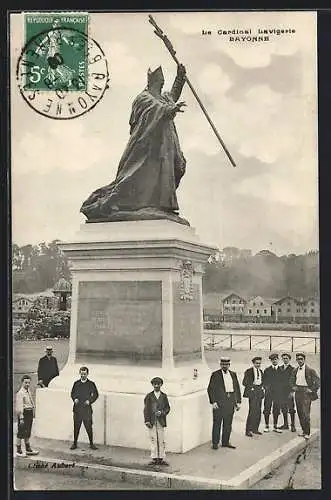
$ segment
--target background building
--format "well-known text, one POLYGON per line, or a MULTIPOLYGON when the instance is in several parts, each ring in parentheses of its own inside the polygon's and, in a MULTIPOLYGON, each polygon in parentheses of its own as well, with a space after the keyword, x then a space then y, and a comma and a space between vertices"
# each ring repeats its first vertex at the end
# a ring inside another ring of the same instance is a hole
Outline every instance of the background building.
POLYGON ((245 307, 245 315, 248 320, 259 321, 271 321, 272 317, 272 306, 268 299, 264 298, 260 296, 256 296, 248 300, 245 307))

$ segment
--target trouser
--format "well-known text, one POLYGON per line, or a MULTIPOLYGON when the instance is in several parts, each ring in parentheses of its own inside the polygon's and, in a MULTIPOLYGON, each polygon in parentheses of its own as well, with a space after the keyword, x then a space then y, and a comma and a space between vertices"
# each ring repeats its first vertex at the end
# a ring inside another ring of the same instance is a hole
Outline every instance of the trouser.
POLYGON ((264 394, 262 388, 254 388, 254 389, 249 396, 249 410, 246 422, 246 432, 257 432, 260 424, 261 418, 261 410, 262 402, 264 394))
POLYGON ((294 397, 288 393, 287 393, 283 395, 281 403, 281 410, 283 417, 284 421, 284 425, 288 426, 288 414, 290 414, 291 420, 291 425, 294 425, 295 419, 295 413, 296 413, 294 401, 294 397))
POLYGON ((311 398, 311 394, 307 392, 307 389, 303 387, 304 388, 298 388, 295 393, 295 399, 297 410, 299 420, 303 433, 309 435, 310 433, 310 420, 311 398))
POLYGON ((263 412, 266 426, 269 426, 269 420, 271 411, 272 409, 273 419, 273 426, 277 426, 279 414, 280 414, 280 400, 279 396, 275 393, 271 391, 266 391, 265 395, 264 404, 264 408, 263 412))
POLYGON ((219 408, 217 409, 213 409, 213 418, 212 437, 212 441, 213 445, 218 445, 220 440, 220 431, 222 425, 222 445, 226 445, 229 444, 229 440, 232 428, 232 424, 234 411, 235 403, 234 393, 229 393, 228 398, 221 402, 223 403, 218 402, 219 408))
POLYGON ((74 426, 74 443, 77 443, 78 437, 80 430, 82 422, 83 422, 85 428, 91 445, 93 442, 92 419, 92 413, 88 412, 90 413, 83 414, 80 412, 74 412, 73 414, 74 426))
POLYGON ((17 434, 17 438, 19 439, 23 439, 27 440, 30 438, 31 434, 33 419, 33 409, 24 409, 23 412, 23 421, 18 420, 17 434))
POLYGON ((165 428, 161 426, 157 420, 151 429, 149 429, 149 436, 151 447, 151 458, 154 459, 159 458, 164 460, 166 455, 165 450, 165 428))

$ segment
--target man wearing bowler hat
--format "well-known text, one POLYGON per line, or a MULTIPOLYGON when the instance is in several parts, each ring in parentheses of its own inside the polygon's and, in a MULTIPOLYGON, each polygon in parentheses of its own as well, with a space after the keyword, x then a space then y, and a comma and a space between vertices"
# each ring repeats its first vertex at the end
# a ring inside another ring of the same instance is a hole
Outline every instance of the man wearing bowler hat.
POLYGON ((41 387, 47 387, 52 379, 59 375, 59 372, 57 360, 55 356, 53 356, 53 349, 51 345, 48 345, 45 350, 46 355, 40 358, 38 365, 38 385, 41 387))
POLYGON ((269 432, 269 422, 271 411, 272 409, 273 419, 273 431, 279 433, 283 433, 278 427, 278 420, 280 413, 281 391, 281 377, 279 365, 279 355, 276 353, 271 353, 269 357, 271 364, 264 370, 262 382, 265 391, 264 408, 265 427, 264 432, 269 432))
POLYGON ((253 366, 245 371, 243 382, 244 390, 243 397, 248 398, 249 404, 249 410, 246 422, 246 436, 251 437, 255 434, 259 435, 263 434, 259 431, 259 427, 261 419, 261 411, 262 401, 264 397, 264 391, 262 381, 263 372, 261 368, 262 357, 256 355, 252 360, 253 366))
POLYGON ((146 426, 149 430, 149 436, 151 447, 151 461, 148 465, 168 465, 165 459, 166 454, 165 447, 165 427, 167 426, 166 417, 170 411, 170 407, 166 393, 161 391, 161 387, 163 384, 163 380, 159 377, 154 377, 151 381, 154 390, 147 394, 144 399, 144 421, 146 426))
POLYGON ((225 356, 220 358, 220 369, 212 373, 207 390, 210 403, 213 409, 212 445, 212 449, 218 449, 220 438, 220 431, 222 425, 222 447, 236 449, 229 441, 232 429, 232 425, 234 410, 239 410, 241 402, 241 394, 236 372, 229 370, 230 364, 230 358, 225 356))

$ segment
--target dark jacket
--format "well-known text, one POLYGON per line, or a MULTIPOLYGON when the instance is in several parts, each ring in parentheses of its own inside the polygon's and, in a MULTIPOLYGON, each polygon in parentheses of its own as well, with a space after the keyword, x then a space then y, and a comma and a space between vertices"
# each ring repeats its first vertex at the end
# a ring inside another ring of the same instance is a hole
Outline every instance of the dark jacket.
POLYGON ((80 412, 85 411, 88 413, 92 413, 92 404, 98 399, 99 395, 97 388, 94 382, 88 379, 86 382, 82 382, 79 378, 79 380, 75 381, 72 388, 71 392, 71 396, 72 400, 78 399, 79 400, 78 404, 74 404, 73 409, 74 412, 80 412), (86 406, 85 401, 89 400, 90 404, 86 406))
MULTIPOLYGON (((210 403, 212 404, 216 402, 220 405, 228 399, 226 395, 223 377, 221 368, 220 369, 212 373, 207 390, 209 398, 210 403)), ((233 381, 233 385, 235 398, 235 402, 241 404, 241 393, 239 384, 236 373, 230 370, 229 371, 233 381)))
MULTIPOLYGON (((255 386, 253 382, 254 382, 254 371, 252 366, 245 371, 243 381, 242 383, 244 387, 244 390, 243 397, 247 398, 252 395, 256 389, 258 390, 263 389, 263 385, 259 386, 255 386)), ((263 379, 263 370, 259 369, 261 373, 261 382, 263 379)))
POLYGON ((264 371, 262 380, 263 386, 266 392, 269 393, 280 395, 281 393, 281 371, 280 366, 278 366, 276 371, 272 365, 269 365, 264 371))
POLYGON ((160 391, 160 395, 158 399, 156 397, 153 390, 145 396, 144 401, 144 422, 154 425, 156 421, 163 427, 167 427, 166 416, 170 411, 170 407, 167 396, 164 392, 160 391), (157 410, 161 411, 161 415, 157 417, 155 414, 157 410))
POLYGON ((285 367, 284 365, 280 366, 280 379, 279 384, 280 382, 280 388, 283 395, 286 396, 291 392, 291 384, 290 382, 293 370, 296 369, 291 365, 290 364, 285 367))
POLYGON ((57 360, 53 355, 49 358, 45 355, 44 357, 40 358, 38 365, 38 381, 42 380, 44 385, 47 386, 52 379, 59 375, 59 371, 58 367, 57 360))
MULTIPOLYGON (((317 392, 320 386, 320 379, 315 370, 306 365, 305 366, 305 377, 307 384, 308 388, 312 391, 312 400, 314 400, 318 399, 318 397, 317 392)), ((296 390, 296 377, 298 370, 299 367, 296 367, 292 372, 289 383, 290 383, 291 388, 292 392, 296 390)))

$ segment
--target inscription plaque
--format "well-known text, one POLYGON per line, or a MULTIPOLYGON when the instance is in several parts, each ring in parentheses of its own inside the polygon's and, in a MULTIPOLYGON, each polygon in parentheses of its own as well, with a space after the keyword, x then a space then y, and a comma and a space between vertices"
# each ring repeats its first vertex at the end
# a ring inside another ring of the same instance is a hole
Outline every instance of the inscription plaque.
POLYGON ((162 354, 162 294, 161 281, 140 281, 130 282, 124 281, 94 282, 80 282, 78 296, 77 349, 77 358, 85 359, 87 358, 120 359, 143 364, 149 360, 158 360, 161 364, 162 354))

